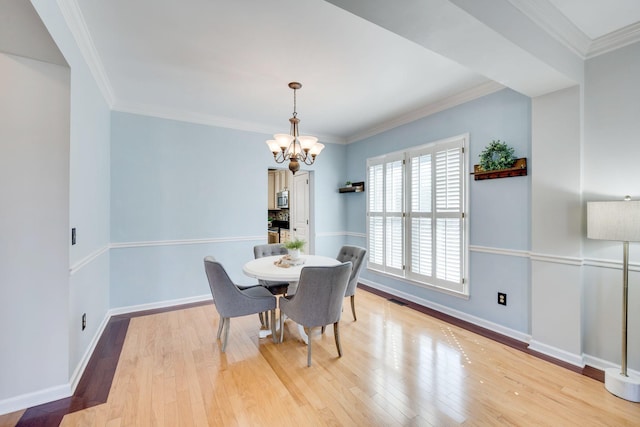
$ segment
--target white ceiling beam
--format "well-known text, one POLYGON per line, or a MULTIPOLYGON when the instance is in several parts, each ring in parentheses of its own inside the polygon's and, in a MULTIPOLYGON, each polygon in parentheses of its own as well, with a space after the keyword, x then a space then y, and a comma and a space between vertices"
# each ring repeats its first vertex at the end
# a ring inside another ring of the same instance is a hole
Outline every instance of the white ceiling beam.
POLYGON ((581 83, 583 79, 582 59, 539 27, 518 9, 506 0, 484 0, 480 2, 472 0, 404 0, 400 3, 383 0, 371 0, 364 2, 357 0, 326 0, 331 3, 465 66, 474 71, 528 96, 535 97, 581 83))

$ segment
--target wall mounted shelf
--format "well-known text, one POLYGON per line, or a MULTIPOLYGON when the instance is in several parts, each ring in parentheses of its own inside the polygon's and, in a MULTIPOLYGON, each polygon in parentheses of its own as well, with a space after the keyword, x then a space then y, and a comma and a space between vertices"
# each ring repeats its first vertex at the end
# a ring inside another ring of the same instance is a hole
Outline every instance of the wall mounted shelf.
POLYGON ((364 192, 365 190, 365 186, 364 182, 353 182, 351 187, 343 187, 339 188, 339 192, 341 193, 358 192, 364 192))
POLYGON ((502 178, 508 177, 525 176, 527 175, 527 158, 518 158, 514 164, 513 167, 499 170, 485 171, 480 168, 480 165, 474 165, 474 173, 471 174, 474 175, 474 180, 480 180, 502 178))

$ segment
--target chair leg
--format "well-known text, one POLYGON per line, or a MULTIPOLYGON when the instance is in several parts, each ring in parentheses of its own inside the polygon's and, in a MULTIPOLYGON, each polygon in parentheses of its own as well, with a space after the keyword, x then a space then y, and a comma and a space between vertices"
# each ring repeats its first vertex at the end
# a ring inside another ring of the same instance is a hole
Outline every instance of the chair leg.
POLYGON ((265 313, 261 312, 257 314, 259 315, 258 316, 260 321, 261 328, 265 327, 266 326, 265 323, 264 314, 265 313))
POLYGON ((334 323, 334 335, 337 349, 339 357, 342 357, 342 351, 339 334, 339 322, 335 322, 337 323, 334 323))
POLYGON ((270 309, 271 319, 271 326, 272 338, 274 343, 278 343, 278 338, 276 334, 277 333, 276 326, 276 319, 275 314, 276 316, 276 310, 275 309, 271 310, 270 309))
POLYGON ((307 344, 308 348, 307 367, 311 367, 312 347, 312 343, 311 334, 312 328, 308 328, 306 327, 304 328, 306 335, 307 333, 308 340, 307 338, 308 346, 307 344))
POLYGON ((224 318, 220 317, 219 319, 219 323, 217 333, 217 339, 220 339, 224 323, 224 318))
POLYGON ((226 350, 226 348, 230 326, 230 318, 225 318, 224 332, 223 336, 222 349, 223 354, 226 350))
POLYGON ((355 321, 357 321, 355 307, 355 295, 351 295, 350 298, 352 312, 354 320, 355 321))

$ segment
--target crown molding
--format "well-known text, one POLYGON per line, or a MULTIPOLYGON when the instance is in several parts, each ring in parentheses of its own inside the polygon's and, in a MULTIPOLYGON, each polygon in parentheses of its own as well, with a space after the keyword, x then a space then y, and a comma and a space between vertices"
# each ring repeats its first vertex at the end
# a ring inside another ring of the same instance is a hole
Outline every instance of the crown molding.
POLYGON ((527 16, 537 25, 584 60, 621 48, 630 44, 640 41, 640 22, 632 24, 592 40, 561 12, 547 0, 507 0, 514 6, 527 16))
POLYGON ((551 3, 547 0, 508 0, 512 5, 518 9, 533 21, 538 26, 566 47, 583 59, 585 59, 589 51, 591 43, 591 39, 551 3))
POLYGON ((56 0, 67 25, 71 32, 87 65, 97 84, 108 106, 112 108, 115 102, 115 97, 109 80, 101 60, 98 54, 81 11, 76 0, 56 0))
POLYGON ((607 34, 592 41, 587 57, 588 59, 623 47, 640 41, 640 22, 632 24, 611 33, 607 34))
MULTIPOLYGON (((127 113, 135 114, 185 122, 232 129, 257 133, 270 134, 280 133, 284 129, 275 129, 270 126, 262 125, 251 122, 239 120, 207 114, 155 105, 117 100, 111 110, 127 113)), ((330 143, 345 144, 347 140, 335 136, 315 134, 321 141, 330 143)))
POLYGON ((347 143, 353 143, 403 125, 420 119, 444 110, 451 108, 504 89, 505 87, 494 81, 487 82, 465 91, 428 105, 422 108, 375 126, 364 131, 353 135, 347 139, 347 143))

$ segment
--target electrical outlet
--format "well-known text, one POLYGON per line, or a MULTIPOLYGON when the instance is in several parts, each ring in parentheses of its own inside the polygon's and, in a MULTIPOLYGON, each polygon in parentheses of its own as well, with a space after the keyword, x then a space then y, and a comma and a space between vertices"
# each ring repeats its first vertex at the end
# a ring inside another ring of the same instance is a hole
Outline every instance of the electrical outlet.
POLYGON ((71 244, 74 245, 76 244, 76 228, 72 228, 71 239, 71 244))
POLYGON ((86 327, 86 313, 83 313, 82 318, 81 324, 82 326, 82 330, 84 331, 86 327))
POLYGON ((498 292, 497 303, 501 305, 507 305, 507 295, 506 293, 498 292))

